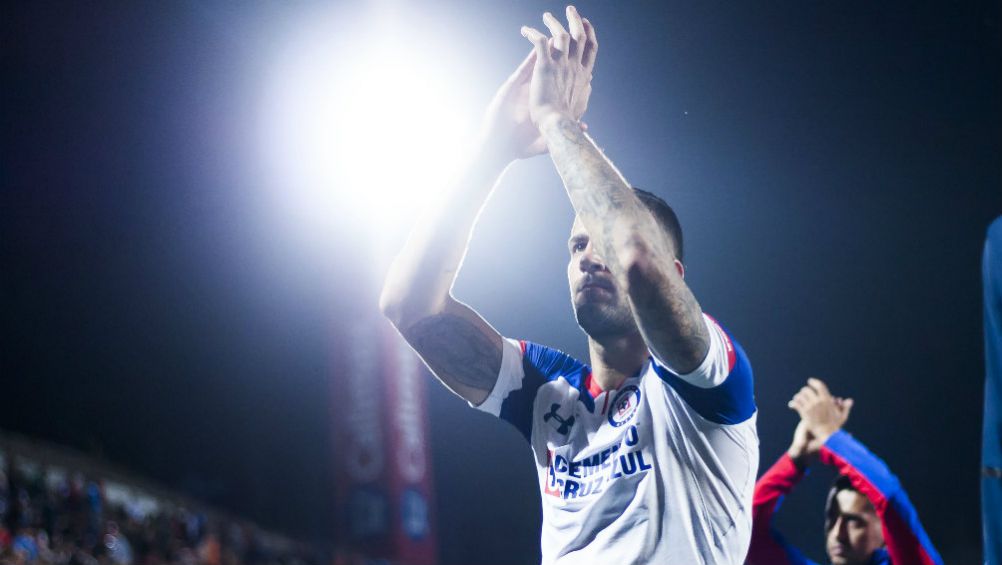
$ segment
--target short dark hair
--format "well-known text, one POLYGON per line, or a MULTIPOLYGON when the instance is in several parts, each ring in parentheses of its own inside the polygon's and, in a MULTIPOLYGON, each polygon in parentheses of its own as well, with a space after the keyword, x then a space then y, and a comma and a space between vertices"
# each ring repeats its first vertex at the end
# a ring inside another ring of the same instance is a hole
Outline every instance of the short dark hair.
POLYGON ((683 236, 681 226, 675 211, 662 199, 654 194, 636 187, 632 188, 641 201, 652 213, 670 237, 674 246, 675 257, 681 262, 683 261, 683 236))
POLYGON ((844 490, 858 491, 847 475, 839 475, 833 482, 828 494, 825 507, 825 533, 829 532, 835 523, 837 510, 836 496, 840 492, 844 490))

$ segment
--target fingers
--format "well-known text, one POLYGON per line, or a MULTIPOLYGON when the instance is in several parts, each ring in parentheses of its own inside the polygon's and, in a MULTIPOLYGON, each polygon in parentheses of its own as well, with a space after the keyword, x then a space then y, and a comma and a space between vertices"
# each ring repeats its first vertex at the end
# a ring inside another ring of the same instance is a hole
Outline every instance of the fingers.
POLYGON ((841 404, 842 412, 842 416, 843 420, 847 420, 851 410, 854 404, 854 400, 852 398, 848 398, 843 400, 841 404))
POLYGON ((816 404, 824 398, 815 387, 809 385, 801 388, 788 403, 788 407, 798 412, 803 417, 805 411, 809 409, 812 405, 816 404))
POLYGON ((594 28, 587 19, 582 19, 582 23, 586 34, 586 40, 581 51, 581 63, 590 74, 594 67, 598 48, 598 44, 594 28))
POLYGON ((532 72, 537 55, 537 51, 533 48, 510 76, 508 80, 508 84, 514 84, 526 81, 531 78, 532 72))
POLYGON ((815 391, 820 397, 824 398, 831 397, 831 394, 826 384, 822 381, 816 378, 809 378, 807 382, 809 387, 815 391))
POLYGON ((583 50, 586 45, 588 36, 582 19, 574 6, 567 6, 566 13, 571 42, 568 57, 578 61, 582 61, 583 50))
POLYGON ((807 387, 803 387, 799 392, 795 394, 788 404, 789 407, 795 410, 799 413, 810 405, 816 397, 816 393, 811 389, 807 387))
POLYGON ((547 12, 543 16, 543 21, 549 30, 553 40, 554 58, 564 58, 569 55, 571 39, 570 35, 560 22, 551 13, 547 12))
POLYGON ((548 61, 551 57, 550 53, 549 38, 541 32, 529 26, 522 26, 521 31, 522 35, 533 44, 537 61, 548 61))
POLYGON ((541 38, 537 36, 537 30, 529 27, 522 27, 522 35, 526 37, 537 47, 537 56, 546 55, 555 59, 566 58, 580 62, 590 76, 595 64, 598 46, 595 30, 591 23, 586 19, 582 18, 574 6, 568 6, 566 10, 569 32, 563 25, 552 13, 546 12, 543 16, 543 21, 550 33, 551 46, 544 50, 540 45, 541 38))
POLYGON ((818 399, 819 395, 817 391, 813 388, 809 386, 803 386, 796 396, 801 396, 807 401, 814 401, 818 399))
POLYGON ((791 409, 795 411, 799 414, 802 414, 802 412, 805 408, 805 401, 801 398, 796 396, 789 401, 787 406, 791 409))

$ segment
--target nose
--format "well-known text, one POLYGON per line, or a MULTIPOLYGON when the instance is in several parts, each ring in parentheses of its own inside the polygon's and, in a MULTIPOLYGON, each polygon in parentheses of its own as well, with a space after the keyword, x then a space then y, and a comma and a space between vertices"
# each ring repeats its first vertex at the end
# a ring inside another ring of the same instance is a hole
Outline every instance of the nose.
POLYGON ((579 261, 579 267, 582 272, 587 273, 599 272, 605 270, 606 268, 603 261, 594 250, 590 241, 581 255, 579 261))
POLYGON ((849 539, 846 521, 842 517, 838 517, 833 527, 836 534, 836 539, 842 542, 848 542, 849 539))

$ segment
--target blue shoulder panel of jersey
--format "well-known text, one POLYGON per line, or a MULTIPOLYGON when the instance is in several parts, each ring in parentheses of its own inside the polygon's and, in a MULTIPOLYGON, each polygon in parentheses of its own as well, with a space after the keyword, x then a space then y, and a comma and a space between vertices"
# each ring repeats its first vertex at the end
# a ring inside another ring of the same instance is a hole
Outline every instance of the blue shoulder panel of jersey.
POLYGON ((755 412, 756 408, 754 398, 752 368, 743 348, 728 334, 735 351, 735 362, 724 383, 712 388, 703 388, 690 384, 657 363, 652 363, 659 377, 669 385, 699 414, 705 419, 719 424, 734 425, 748 420, 755 412))
POLYGON ((532 410, 538 388, 544 384, 562 377, 581 392, 579 398, 590 411, 594 411, 594 402, 589 393, 584 389, 585 378, 589 370, 585 364, 561 351, 523 340, 524 352, 522 363, 524 374, 521 388, 510 392, 501 405, 500 417, 514 425, 529 442, 531 438, 532 410))

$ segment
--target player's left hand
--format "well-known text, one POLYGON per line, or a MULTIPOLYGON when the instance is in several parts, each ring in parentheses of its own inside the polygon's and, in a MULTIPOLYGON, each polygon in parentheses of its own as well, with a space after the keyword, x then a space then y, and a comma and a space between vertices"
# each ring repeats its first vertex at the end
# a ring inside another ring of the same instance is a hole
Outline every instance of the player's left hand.
POLYGON ((811 453, 817 452, 829 437, 843 427, 848 417, 854 402, 851 398, 845 399, 832 396, 825 382, 815 378, 809 378, 807 384, 789 401, 788 406, 797 411, 801 418, 801 422, 809 436, 805 451, 811 453))
POLYGON ((594 28, 588 20, 582 18, 573 6, 568 6, 566 10, 569 31, 548 11, 542 18, 550 33, 550 37, 535 29, 527 26, 522 28, 522 34, 533 44, 536 54, 529 94, 529 111, 532 121, 538 125, 547 118, 554 116, 565 116, 578 121, 586 110, 591 91, 591 81, 598 45, 594 28))

